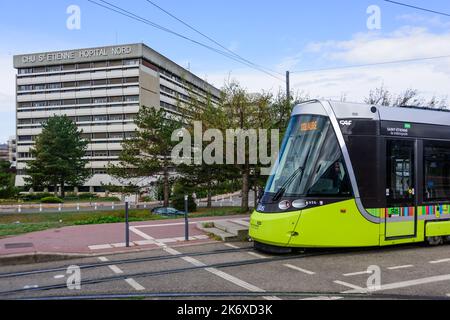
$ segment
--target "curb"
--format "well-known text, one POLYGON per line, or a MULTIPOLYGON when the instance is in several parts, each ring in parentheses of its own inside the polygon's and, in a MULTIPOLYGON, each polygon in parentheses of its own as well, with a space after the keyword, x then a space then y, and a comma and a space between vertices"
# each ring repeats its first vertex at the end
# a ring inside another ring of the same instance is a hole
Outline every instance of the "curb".
MULTIPOLYGON (((129 254, 147 252, 159 250, 162 248, 142 248, 140 249, 134 249, 112 252, 101 252, 89 254, 73 253, 45 253, 41 252, 22 254, 17 254, 2 256, 0 256, 0 267, 11 266, 25 265, 29 264, 53 262, 64 261, 78 259, 94 258, 103 256, 107 256, 129 254)), ((182 244, 172 247, 175 248, 192 247, 204 245, 215 244, 220 243, 216 241, 210 240, 205 242, 192 244, 182 244)))
POLYGON ((0 257, 0 266, 9 266, 24 265, 29 264, 50 262, 59 261, 92 257, 91 255, 77 254, 52 253, 51 253, 31 253, 27 254, 16 254, 4 256, 0 257))

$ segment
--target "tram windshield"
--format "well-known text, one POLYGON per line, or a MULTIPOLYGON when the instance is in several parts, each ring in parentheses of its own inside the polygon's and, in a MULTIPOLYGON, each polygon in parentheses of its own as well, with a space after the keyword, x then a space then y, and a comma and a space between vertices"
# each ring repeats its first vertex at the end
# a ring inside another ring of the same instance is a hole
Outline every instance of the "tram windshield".
POLYGON ((298 115, 291 119, 282 147, 279 160, 267 184, 266 193, 272 193, 278 195, 308 197, 339 197, 350 196, 352 192, 348 174, 339 144, 329 118, 315 115, 298 115))

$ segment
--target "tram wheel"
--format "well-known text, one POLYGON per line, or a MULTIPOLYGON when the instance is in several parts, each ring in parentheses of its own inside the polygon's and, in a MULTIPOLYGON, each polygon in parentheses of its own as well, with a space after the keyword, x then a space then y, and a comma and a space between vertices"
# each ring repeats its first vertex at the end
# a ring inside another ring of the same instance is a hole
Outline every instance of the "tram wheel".
POLYGON ((432 246, 436 246, 443 245, 444 243, 444 237, 428 237, 427 240, 428 245, 432 246))

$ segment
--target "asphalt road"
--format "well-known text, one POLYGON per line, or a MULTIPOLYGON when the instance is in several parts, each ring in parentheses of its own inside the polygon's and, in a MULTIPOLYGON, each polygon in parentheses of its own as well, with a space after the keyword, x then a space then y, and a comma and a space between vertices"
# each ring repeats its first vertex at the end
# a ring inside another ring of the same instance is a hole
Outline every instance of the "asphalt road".
MULTIPOLYGON (((410 246, 326 253, 314 252, 312 256, 284 256, 288 260, 270 260, 276 256, 257 253, 251 249, 252 245, 248 243, 236 243, 232 245, 246 250, 212 255, 194 256, 194 253, 233 249, 229 246, 221 243, 172 249, 164 248, 146 252, 99 257, 70 261, 0 268, 0 274, 12 272, 105 262, 108 264, 98 268, 81 270, 81 290, 70 290, 66 288, 41 291, 44 286, 60 284, 65 285, 69 275, 62 271, 12 278, 0 278, 0 299, 37 298, 41 297, 101 295, 121 294, 130 295, 159 293, 176 294, 172 297, 162 297, 166 299, 175 299, 180 298, 176 293, 224 293, 230 295, 221 297, 206 297, 206 299, 239 299, 248 298, 239 294, 252 293, 259 296, 250 299, 280 299, 284 300, 319 299, 353 299, 354 297, 372 299, 399 299, 398 295, 411 298, 426 298, 441 299, 450 298, 450 245, 438 247, 410 246), (147 257, 167 256, 179 253, 191 255, 164 260, 125 264, 117 264, 120 260, 147 257), (368 279, 373 275, 368 272, 369 266, 378 266, 380 273, 380 286, 367 289, 368 279), (214 264, 255 260, 255 264, 221 268, 207 268, 214 264), (193 267, 198 269, 163 275, 135 276, 139 273, 147 273, 193 267), (123 279, 94 284, 82 284, 88 280, 122 275, 123 279), (2 292, 26 288, 37 288, 38 291, 25 291, 18 293, 3 295, 2 292)), ((183 298, 205 299, 205 297, 189 297, 183 298)), ((154 296, 148 298, 156 299, 161 297, 154 296)))

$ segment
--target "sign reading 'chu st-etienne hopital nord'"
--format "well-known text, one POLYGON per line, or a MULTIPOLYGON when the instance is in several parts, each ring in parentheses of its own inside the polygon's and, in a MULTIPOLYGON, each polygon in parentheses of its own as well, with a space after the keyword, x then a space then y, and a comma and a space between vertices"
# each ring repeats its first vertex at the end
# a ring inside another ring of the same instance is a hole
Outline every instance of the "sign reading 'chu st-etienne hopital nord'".
POLYGON ((80 62, 89 60, 110 59, 124 57, 134 56, 137 54, 135 46, 115 46, 113 47, 108 47, 88 49, 82 49, 70 51, 53 52, 24 55, 17 57, 16 63, 24 66, 27 65, 62 63, 80 62))

